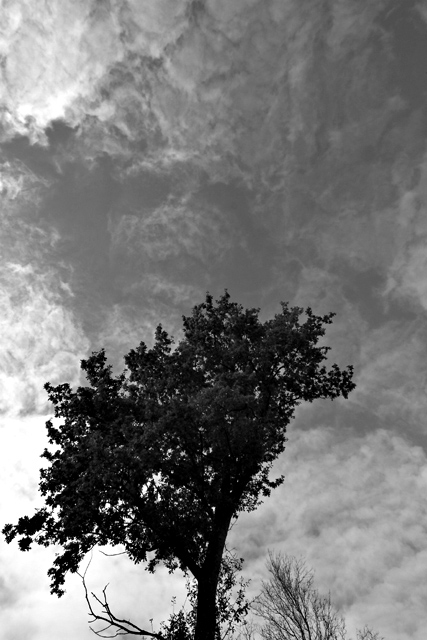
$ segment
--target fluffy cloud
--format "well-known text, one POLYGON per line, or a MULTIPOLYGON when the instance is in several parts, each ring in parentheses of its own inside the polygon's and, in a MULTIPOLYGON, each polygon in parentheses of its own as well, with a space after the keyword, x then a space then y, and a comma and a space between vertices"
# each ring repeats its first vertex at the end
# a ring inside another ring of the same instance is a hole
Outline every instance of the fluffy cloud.
MULTIPOLYGON (((2 609, 2 632, 6 637, 21 640, 29 634, 36 639, 45 636, 44 620, 49 619, 50 627, 57 628, 57 636, 68 638, 66 628, 72 617, 65 606, 56 607, 56 614, 52 614, 52 603, 41 595, 48 592, 47 569, 54 558, 54 549, 35 548, 30 555, 21 553, 15 544, 8 546, 2 541, 0 548, 0 561, 2 568, 2 580, 0 584, 0 598, 2 609)), ((3 489, 0 499, 1 529, 7 522, 16 522, 17 518, 25 514, 31 514, 35 506, 41 506, 37 493, 39 469, 42 464, 39 456, 47 444, 43 418, 32 416, 13 417, 12 410, 0 423, 5 445, 0 449, 0 482, 3 489)), ((83 622, 85 611, 80 606, 80 614, 83 622)))
MULTIPOLYGON (((36 128, 40 133, 53 118, 63 118, 70 124, 79 125, 70 154, 75 159, 91 161, 102 152, 115 158, 115 172, 123 183, 147 170, 175 176, 174 189, 182 177, 190 192, 204 174, 211 181, 242 180, 248 187, 257 189, 258 197, 252 208, 253 214, 274 223, 274 237, 287 245, 304 242, 310 262, 314 260, 331 269, 337 256, 359 269, 376 268, 387 270, 399 252, 401 229, 396 221, 395 204, 418 167, 423 118, 405 114, 406 102, 396 89, 390 69, 395 55, 388 38, 381 38, 381 21, 390 3, 385 0, 362 8, 351 2, 269 2, 246 0, 232 5, 214 0, 201 5, 165 0, 152 7, 151 2, 111 2, 105 11, 99 4, 63 2, 59 8, 42 3, 36 11, 26 3, 7 2, 9 18, 4 28, 4 53, 8 68, 3 101, 13 134, 36 128), (33 44, 42 50, 27 63, 33 44), (71 37, 82 46, 71 46, 67 39, 71 37), (24 120, 29 109, 33 119, 24 120)), ((423 267, 422 250, 412 249, 406 280, 396 263, 389 276, 413 290, 423 267)), ((121 221, 123 233, 134 224, 132 214, 121 221)), ((205 211, 194 224, 206 225, 210 212, 205 211)), ((163 209, 175 227, 174 207, 163 209)), ((167 241, 159 248, 160 253, 172 250, 167 241)), ((58 162, 67 162, 67 153, 58 162)))
POLYGON ((12 0, 3 2, 2 13, 6 18, 2 23, 1 51, 5 61, 3 69, 3 93, 2 100, 13 128, 22 133, 33 124, 33 129, 38 129, 43 139, 42 130, 53 119, 64 117, 77 97, 90 93, 92 86, 103 72, 107 63, 119 55, 120 43, 114 32, 108 25, 110 19, 107 12, 98 12, 96 19, 93 11, 94 5, 83 2, 66 1, 56 6, 44 1, 36 8, 29 2, 16 2, 12 0), (108 22, 105 29, 102 17, 108 22))
POLYGON ((380 2, 362 10, 351 3, 331 1, 326 12, 324 3, 243 1, 232 5, 213 0, 200 7, 197 3, 162 1, 153 6, 150 2, 111 2, 105 11, 98 3, 64 2, 58 7, 42 3, 38 8, 11 0, 6 3, 8 18, 3 28, 3 53, 6 63, 3 103, 9 117, 20 132, 33 125, 42 130, 52 119, 63 118, 75 125, 91 115, 104 122, 106 130, 114 124, 126 137, 141 139, 141 130, 159 131, 167 145, 164 153, 183 154, 219 173, 224 167, 251 182, 256 175, 270 186, 284 180, 290 165, 282 159, 290 154, 294 165, 298 156, 316 154, 316 137, 332 134, 334 115, 328 115, 315 106, 331 99, 338 103, 336 93, 355 93, 360 106, 358 113, 347 112, 360 136, 375 114, 380 111, 384 125, 390 108, 380 90, 366 92, 368 88, 377 86, 377 74, 383 72, 387 54, 386 48, 371 43, 370 38, 378 30, 374 19, 388 2, 380 2), (351 75, 352 87, 340 85, 341 74, 348 71, 346 58, 368 44, 366 60, 357 55, 357 67, 351 75), (316 49, 318 40, 328 50, 327 56, 316 49), (375 49, 375 66, 370 70, 375 49))
MULTIPOLYGON (((69 575, 66 582, 66 594, 61 600, 49 594, 49 580, 46 574, 55 557, 56 548, 45 548, 34 545, 30 553, 21 553, 15 541, 7 546, 3 540, 0 549, 0 562, 2 569, 0 584, 0 602, 2 610, 2 637, 17 640, 23 640, 29 636, 35 640, 42 640, 48 637, 72 640, 76 637, 88 639, 94 635, 89 629, 87 611, 82 584, 78 576, 69 575)), ((116 612, 150 628, 149 618, 154 618, 153 623, 156 629, 161 621, 167 619, 171 610, 171 598, 177 595, 177 608, 183 604, 185 597, 184 583, 179 572, 172 576, 162 567, 154 576, 144 571, 143 565, 135 566, 122 556, 107 558, 95 549, 92 562, 86 576, 89 589, 101 596, 105 584, 110 583, 108 592, 111 605, 116 612)), ((27 416, 15 418, 9 415, 4 422, 0 421, 0 428, 3 434, 7 431, 7 436, 0 450, 0 484, 4 489, 0 495, 1 528, 7 523, 16 521, 20 516, 33 514, 34 509, 42 505, 42 500, 38 494, 39 468, 43 463, 39 456, 47 444, 43 417, 27 416)), ((106 553, 117 553, 120 549, 103 548, 106 553)), ((82 565, 82 571, 90 559, 89 555, 82 565)))
POLYGON ((76 324, 71 313, 62 306, 60 298, 52 290, 52 280, 48 274, 41 274, 29 264, 23 266, 16 263, 3 264, 1 303, 3 311, 1 321, 2 341, 0 351, 1 373, 1 411, 11 415, 22 413, 37 413, 45 410, 47 398, 42 385, 48 380, 59 383, 64 377, 71 382, 77 382, 79 356, 83 357, 88 346, 80 329, 76 324))
POLYGON ((266 574, 263 565, 268 548, 306 558, 308 565, 315 567, 318 587, 323 592, 331 591, 331 599, 348 617, 350 632, 367 624, 377 628, 388 640, 421 639, 427 622, 424 604, 425 590, 420 575, 426 568, 427 557, 424 543, 427 527, 427 512, 424 497, 427 486, 427 460, 423 450, 381 429, 362 437, 352 437, 345 429, 338 440, 331 430, 324 428, 306 431, 292 430, 285 454, 276 466, 276 472, 286 474, 285 484, 254 514, 243 515, 233 531, 233 542, 240 553, 247 558, 247 571, 255 577, 253 589, 258 588, 260 576, 266 574))
POLYGON ((94 90, 113 65, 120 63, 128 51, 137 50, 139 55, 157 58, 171 42, 179 38, 187 24, 186 13, 187 3, 165 0, 157 3, 154 8, 150 2, 111 2, 105 7, 96 2, 72 2, 67 0, 57 6, 44 1, 35 8, 30 2, 17 2, 13 0, 4 0, 2 10, 5 19, 2 23, 0 48, 5 64, 3 70, 3 93, 1 97, 4 109, 4 124, 12 136, 14 132, 30 135, 33 141, 46 142, 43 130, 52 120, 63 118, 70 122, 79 122, 85 114, 94 113, 103 120, 111 115, 111 105, 97 106, 94 90))

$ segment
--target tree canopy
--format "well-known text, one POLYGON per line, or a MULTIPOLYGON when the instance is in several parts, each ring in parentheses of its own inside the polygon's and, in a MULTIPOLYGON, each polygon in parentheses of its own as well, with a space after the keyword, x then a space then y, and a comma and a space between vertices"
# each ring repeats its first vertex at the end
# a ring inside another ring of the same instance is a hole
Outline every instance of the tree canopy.
POLYGON ((142 342, 125 357, 126 369, 115 377, 102 349, 80 363, 90 384, 73 391, 68 384, 44 385, 61 424, 46 423, 50 447, 41 455, 50 465, 41 471, 40 490, 46 505, 3 529, 7 542, 20 535, 19 548, 27 551, 33 542, 47 546, 55 543, 62 548, 49 571, 52 593, 62 596, 66 572, 76 572, 85 554, 96 545, 122 545, 133 562, 147 561, 150 572, 161 562, 171 571, 179 568, 192 573, 198 584, 196 638, 214 638, 215 596, 225 543, 231 522, 243 511, 252 511, 284 478, 270 479, 272 464, 285 449, 286 429, 299 403, 324 398, 346 397, 354 387, 352 367, 324 366, 329 347, 317 345, 335 314, 317 316, 310 310, 281 304, 281 312, 261 323, 258 309, 246 309, 231 300, 227 290, 216 302, 209 293, 204 302, 195 306, 190 316, 183 318, 183 337, 177 344, 159 324, 152 349, 142 342))

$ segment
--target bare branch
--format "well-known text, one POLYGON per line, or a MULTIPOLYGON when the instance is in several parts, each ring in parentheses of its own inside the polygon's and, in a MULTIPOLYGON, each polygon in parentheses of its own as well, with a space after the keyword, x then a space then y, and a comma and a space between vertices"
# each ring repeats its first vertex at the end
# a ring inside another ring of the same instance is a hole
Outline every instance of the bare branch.
POLYGON ((146 636, 154 638, 158 640, 164 640, 164 636, 160 633, 145 630, 128 620, 119 618, 113 614, 107 599, 106 591, 108 587, 108 583, 103 590, 103 600, 98 597, 95 593, 91 592, 92 597, 102 608, 102 615, 95 613, 90 600, 85 578, 86 573, 91 561, 90 560, 83 574, 78 573, 82 580, 85 593, 85 597, 89 610, 89 614, 93 619, 88 621, 90 625, 96 622, 104 622, 108 625, 96 631, 91 625, 90 627, 91 631, 100 638, 114 638, 123 635, 127 635, 146 636), (103 635, 103 633, 113 627, 117 628, 115 632, 109 635, 103 635))
POLYGON ((314 575, 313 571, 308 569, 303 561, 292 557, 283 556, 279 554, 275 557, 270 553, 268 568, 273 577, 267 582, 263 582, 261 594, 255 599, 254 611, 266 622, 261 629, 261 636, 267 640, 339 640, 344 640, 346 636, 344 619, 331 606, 330 596, 323 598, 313 586, 314 575))
POLYGON ((360 630, 357 630, 357 640, 384 640, 384 638, 379 636, 379 632, 374 632, 367 626, 360 630))
MULTIPOLYGON (((255 599, 252 609, 263 621, 263 625, 257 629, 264 640, 347 640, 345 620, 332 605, 330 592, 327 597, 320 595, 314 585, 314 572, 306 567, 304 561, 291 556, 285 556, 280 553, 275 556, 269 552, 269 561, 266 566, 271 574, 270 580, 262 583, 261 593, 255 599)), ((385 640, 377 633, 372 631, 369 627, 365 626, 363 630, 357 630, 357 640, 385 640)))

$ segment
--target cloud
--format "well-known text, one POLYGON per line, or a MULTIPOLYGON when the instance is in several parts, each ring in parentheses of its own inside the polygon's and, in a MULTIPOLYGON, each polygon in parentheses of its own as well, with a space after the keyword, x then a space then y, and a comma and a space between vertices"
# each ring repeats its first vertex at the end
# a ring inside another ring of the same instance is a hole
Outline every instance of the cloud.
POLYGON ((233 541, 239 553, 247 558, 246 568, 254 577, 253 591, 258 588, 260 576, 266 576, 263 566, 268 548, 303 557, 316 571, 316 583, 321 592, 327 593, 330 589, 332 602, 342 608, 353 629, 369 624, 390 640, 421 639, 427 622, 424 604, 425 590, 420 575, 427 567, 427 556, 424 542, 427 529, 427 511, 424 497, 427 486, 427 459, 422 449, 382 429, 361 437, 350 436, 343 425, 342 437, 337 439, 336 433, 325 427, 306 431, 290 430, 287 450, 276 466, 276 473, 286 473, 285 483, 256 513, 242 516, 233 530, 233 541))
MULTIPOLYGON (((61 600, 49 594, 49 580, 46 574, 55 557, 56 547, 46 548, 34 545, 29 554, 19 551, 16 541, 7 546, 3 540, 0 546, 0 564, 2 568, 2 576, 0 580, 0 601, 2 608, 2 638, 21 640, 30 637, 36 640, 43 640, 48 637, 72 640, 76 637, 89 639, 94 634, 89 630, 87 611, 83 588, 79 576, 69 575, 66 581, 66 594, 61 600)), ((172 596, 177 596, 177 607, 184 603, 185 589, 180 573, 170 576, 166 569, 161 569, 153 576, 144 570, 144 565, 136 566, 122 556, 110 558, 104 557, 98 550, 94 550, 93 561, 87 573, 87 586, 101 597, 105 584, 110 583, 108 593, 113 610, 138 623, 149 625, 149 619, 153 616, 155 628, 170 615, 172 596)), ((17 417, 9 416, 0 423, 4 445, 0 449, 0 485, 6 489, 0 495, 1 529, 7 522, 15 523, 20 516, 32 514, 35 508, 42 506, 43 502, 38 494, 39 468, 43 463, 39 456, 47 445, 44 417, 27 415, 17 417)), ((117 548, 102 548, 107 553, 122 551, 117 548)), ((82 566, 83 570, 88 560, 88 556, 82 566)))
MULTIPOLYGON (((423 503, 425 464, 422 452, 395 435, 403 427, 419 442, 426 409, 424 312, 426 308, 425 109, 412 109, 399 70, 403 53, 397 48, 393 23, 384 21, 395 5, 391 0, 359 5, 351 0, 251 0, 188 2, 178 0, 38 3, 8 0, 5 5, 0 46, 4 60, 2 90, 2 141, 25 135, 36 158, 42 144, 58 173, 43 178, 24 159, 14 160, 11 146, 2 167, 4 270, 2 277, 3 341, 1 349, 5 409, 9 416, 46 411, 44 381, 79 381, 79 359, 88 353, 87 324, 96 347, 105 346, 115 362, 141 339, 149 341, 159 319, 171 333, 206 287, 228 285, 241 268, 240 289, 276 300, 284 298, 320 312, 340 312, 326 337, 333 361, 356 364, 358 388, 336 413, 317 407, 306 411, 307 425, 319 424, 319 430, 295 431, 284 458, 286 485, 238 532, 250 567, 260 571, 268 545, 308 555, 326 591, 330 586, 355 626, 376 620, 387 638, 412 636, 410 614, 423 627, 424 610, 416 599, 426 562, 419 542, 425 529, 423 503), (74 128, 67 144, 57 148, 47 126, 58 118, 74 128), (219 190, 210 197, 206 188, 221 183, 242 188, 231 205, 219 203, 219 190), (58 247, 67 247, 59 260, 74 260, 76 279, 70 284, 58 266, 58 247), (92 184, 101 155, 110 163, 96 189, 82 192, 81 185, 92 184), (325 414, 334 420, 334 435, 323 429, 325 414), (363 435, 375 422, 389 429, 363 435), (114 197, 107 232, 105 210, 114 197), (261 248, 261 227, 269 239, 261 248), (47 211, 51 217, 40 222, 39 213, 47 211), (51 228, 58 221, 64 237, 51 228), (69 185, 67 207, 62 195, 69 185), (113 181, 112 196, 104 196, 113 181), (265 277, 260 286, 256 271, 265 277)), ((30 497, 35 485, 22 477, 23 494, 30 497)))
POLYGON ((63 241, 56 227, 41 218, 40 212, 44 207, 46 196, 53 185, 53 179, 37 175, 24 160, 13 159, 2 162, 2 213, 0 223, 2 246, 0 285, 0 304, 2 311, 0 322, 2 337, 0 348, 0 411, 10 417, 14 415, 45 412, 47 407, 47 397, 42 385, 48 380, 59 383, 65 376, 74 382, 78 380, 79 358, 84 356, 89 343, 68 304, 75 294, 69 284, 69 265, 58 256, 58 245, 63 241))
POLYGON ((4 161, 0 165, 0 193, 3 203, 8 202, 10 207, 19 195, 20 197, 20 204, 27 199, 31 199, 33 203, 39 199, 42 188, 48 186, 48 182, 30 170, 24 163, 17 161, 14 162, 4 161))
POLYGON ((349 401, 367 408, 383 420, 384 424, 395 425, 396 430, 402 428, 402 422, 412 431, 422 436, 423 432, 424 417, 427 409, 427 390, 425 340, 425 328, 421 319, 410 322, 390 322, 364 335, 360 352, 360 358, 356 364, 356 389, 352 394, 349 401))
POLYGON ((427 225, 426 221, 427 201, 427 163, 425 159, 420 165, 418 184, 410 190, 406 190, 401 194, 397 219, 400 229, 400 245, 388 272, 388 281, 383 295, 412 302, 416 306, 420 305, 423 310, 427 310, 427 289, 425 276, 427 265, 425 256, 427 247, 427 225))
POLYGON ((415 9, 424 21, 425 22, 427 23, 427 9, 426 5, 422 2, 417 2, 415 6, 415 9))
POLYGON ((361 6, 357 6, 350 2, 344 2, 334 1, 330 3, 330 12, 332 19, 332 25, 328 34, 328 43, 334 53, 339 54, 350 49, 354 46, 354 40, 359 35, 361 31, 367 29, 367 36, 378 28, 374 21, 384 8, 391 3, 386 0, 381 0, 377 3, 361 6))
MULTIPOLYGON (((232 7, 217 0, 199 4, 166 0, 153 5, 149 2, 111 2, 106 11, 97 3, 63 3, 59 8, 41 4, 37 12, 27 4, 10 2, 11 16, 5 28, 5 55, 9 62, 5 100, 7 118, 16 121, 15 133, 34 126, 46 144, 44 128, 56 117, 77 127, 72 145, 56 160, 60 164, 71 160, 92 164, 102 152, 114 159, 114 175, 125 185, 148 174, 169 177, 169 188, 194 193, 200 181, 240 181, 258 193, 250 214, 268 222, 276 242, 307 247, 299 256, 306 265, 332 269, 337 258, 360 270, 371 268, 387 270, 400 252, 402 231, 396 220, 396 201, 402 188, 407 190, 421 157, 420 136, 424 119, 405 113, 406 102, 396 89, 390 69, 394 54, 388 38, 380 38, 382 13, 390 4, 386 0, 361 8, 350 2, 266 2, 251 0, 233 3, 232 7), (33 44, 44 49, 39 56, 33 56, 28 72, 24 64, 33 44), (33 119, 24 120, 25 100, 33 119), (82 46, 69 46, 69 35, 82 46)), ((185 214, 191 229, 179 224, 182 235, 209 226, 212 212, 204 210, 202 216, 186 209, 185 214)), ((142 227, 131 211, 124 216, 115 231, 122 239, 133 226, 142 227)), ((154 240, 157 255, 188 250, 181 242, 171 246, 167 232, 164 244, 154 240)), ((408 271, 407 289, 422 270, 421 252, 414 251, 413 272, 408 271)), ((176 227, 175 203, 158 211, 176 227)), ((397 262, 389 273, 398 283, 405 280, 397 262)), ((152 237, 149 217, 143 223, 152 237)))
POLYGON ((200 204, 187 201, 176 202, 172 200, 166 204, 145 215, 138 212, 123 215, 116 221, 111 221, 110 230, 114 250, 124 251, 134 267, 137 262, 159 262, 185 255, 201 264, 219 260, 236 243, 231 225, 220 210, 211 206, 210 210, 200 204))
POLYGON ((11 415, 42 412, 46 410, 47 399, 42 385, 48 380, 59 383, 64 378, 73 382, 77 382, 79 357, 83 357, 88 346, 85 338, 70 312, 63 307, 59 296, 55 294, 51 274, 42 274, 29 264, 24 266, 17 263, 8 263, 3 265, 1 298, 2 310, 1 326, 2 340, 0 350, 1 372, 1 411, 11 415))
MULTIPOLYGON (((76 636, 89 639, 93 635, 88 626, 87 606, 84 599, 84 592, 79 576, 67 576, 66 587, 67 593, 61 600, 49 594, 49 580, 46 574, 55 557, 56 547, 46 548, 35 545, 28 554, 19 551, 16 541, 7 546, 3 540, 0 546, 0 562, 2 569, 0 584, 0 601, 2 608, 2 637, 23 640, 29 636, 35 640, 44 640, 48 632, 49 637, 73 640, 76 636)), ((114 610, 135 621, 149 625, 149 619, 154 616, 154 625, 158 628, 160 621, 167 619, 171 610, 171 597, 177 595, 177 607, 181 606, 185 598, 183 581, 179 573, 171 577, 166 569, 161 569, 153 576, 144 571, 144 566, 136 566, 124 557, 106 558, 96 549, 93 560, 87 574, 88 587, 101 596, 103 587, 109 582, 109 598, 114 610)), ((8 489, 0 494, 1 529, 7 522, 15 523, 20 516, 32 514, 35 508, 42 506, 43 502, 38 493, 39 469, 43 463, 39 456, 47 445, 44 417, 31 415, 15 417, 10 415, 0 423, 4 445, 0 449, 0 485, 8 489)), ((117 552, 122 549, 103 548, 107 552, 117 552)))
POLYGON ((3 231, 4 232, 16 223, 16 217, 18 212, 22 215, 28 212, 30 206, 34 209, 40 202, 42 197, 46 190, 50 185, 50 181, 42 176, 38 175, 33 171, 23 162, 18 159, 14 159, 13 161, 7 160, 0 161, 0 197, 2 204, 2 218, 0 224, 3 231))
POLYGON ((157 57, 169 43, 176 40, 187 25, 185 18, 187 3, 162 0, 154 6, 149 2, 110 2, 108 8, 98 3, 66 0, 60 6, 42 2, 36 8, 29 2, 9 1, 4 9, 5 19, 2 23, 0 50, 4 60, 1 102, 5 110, 3 116, 5 124, 10 133, 28 134, 33 141, 46 144, 44 129, 53 120, 62 118, 71 123, 78 123, 85 114, 96 113, 102 119, 108 116, 108 107, 97 108, 93 101, 95 87, 112 66, 120 62, 129 50, 136 49, 140 55, 157 57))
MULTIPOLYGON (((140 308, 135 305, 117 304, 109 308, 100 324, 93 350, 104 348, 111 364, 115 365, 118 373, 124 370, 123 356, 128 353, 131 348, 135 348, 143 340, 147 345, 152 346, 155 330, 161 319, 152 307, 152 299, 142 314, 140 308)), ((164 325, 166 331, 170 329, 167 321, 164 325)))
POLYGON ((180 0, 161 0, 154 5, 148 0, 130 0, 126 2, 116 2, 112 4, 120 17, 120 21, 126 29, 127 40, 131 43, 132 48, 145 52, 154 57, 159 56, 168 45, 176 41, 188 27, 189 7, 191 3, 180 0))
POLYGON ((35 8, 31 2, 16 2, 12 0, 4 9, 5 18, 3 22, 1 48, 5 63, 3 70, 3 92, 2 101, 6 109, 5 115, 19 133, 23 133, 31 122, 40 142, 46 142, 42 130, 53 120, 65 116, 77 97, 88 95, 108 64, 120 54, 121 45, 111 24, 113 19, 108 12, 97 11, 96 20, 93 11, 95 3, 65 1, 59 5, 51 5, 45 1, 35 8))
MULTIPOLYGON (((391 108, 382 88, 367 92, 366 88, 378 85, 378 73, 383 73, 387 52, 385 46, 370 43, 377 30, 375 21, 386 1, 357 11, 350 2, 331 2, 327 11, 323 3, 243 1, 230 5, 214 0, 202 4, 164 0, 153 6, 151 2, 110 2, 107 11, 98 4, 66 1, 57 6, 41 4, 36 11, 29 3, 9 2, 9 18, 4 27, 3 52, 6 61, 4 105, 13 128, 22 133, 29 124, 38 129, 43 142, 43 130, 52 119, 64 118, 71 124, 84 124, 90 116, 104 127, 104 142, 120 130, 124 152, 128 141, 150 139, 159 156, 194 160, 217 181, 227 175, 245 179, 249 185, 258 179, 268 187, 288 184, 286 177, 298 157, 316 154, 316 138, 332 134, 338 114, 323 112, 320 106, 332 99, 339 105, 350 87, 341 85, 340 76, 349 69, 345 58, 369 44, 367 56, 358 55, 350 91, 360 104, 359 112, 346 114, 354 123, 352 137, 364 138, 364 130, 380 112, 384 126, 391 108), (319 51, 316 42, 322 42, 329 55, 319 51)), ((152 147, 144 153, 157 155, 152 147)))

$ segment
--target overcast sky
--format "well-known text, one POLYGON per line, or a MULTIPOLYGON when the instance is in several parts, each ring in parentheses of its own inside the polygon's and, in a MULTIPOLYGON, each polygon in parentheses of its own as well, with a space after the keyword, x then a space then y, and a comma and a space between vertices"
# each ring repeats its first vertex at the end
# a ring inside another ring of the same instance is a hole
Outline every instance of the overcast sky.
MULTIPOLYGON (((344 612, 351 635, 366 622, 389 640, 424 640, 427 627, 427 437, 426 427, 427 295, 427 1, 406 0, 37 0, 0 0, 0 193, 0 275, 1 527, 42 504, 37 492, 40 457, 46 442, 44 422, 51 414, 43 382, 81 384, 80 360, 103 346, 117 373, 123 368, 122 356, 142 340, 150 342, 158 321, 179 338, 181 315, 203 300, 207 289, 217 297, 227 287, 234 301, 260 308, 264 320, 280 310, 280 301, 338 315, 326 334, 333 362, 355 365, 357 388, 348 400, 302 406, 289 428, 287 449, 276 465, 287 480, 257 512, 242 516, 230 539, 242 557, 255 594, 262 577, 268 549, 302 555, 315 570, 317 583, 344 612)), ((70 575, 62 600, 50 595, 47 575, 55 550, 36 548, 26 555, 0 541, 0 640, 84 640, 90 637, 81 582, 70 575)), ((99 590, 109 581, 112 607, 143 625, 157 624, 168 616, 171 596, 183 594, 181 579, 161 571, 153 577, 121 557, 107 559, 96 551, 87 576, 89 588, 99 590)))

